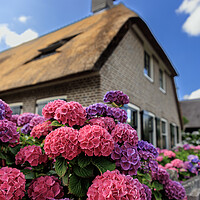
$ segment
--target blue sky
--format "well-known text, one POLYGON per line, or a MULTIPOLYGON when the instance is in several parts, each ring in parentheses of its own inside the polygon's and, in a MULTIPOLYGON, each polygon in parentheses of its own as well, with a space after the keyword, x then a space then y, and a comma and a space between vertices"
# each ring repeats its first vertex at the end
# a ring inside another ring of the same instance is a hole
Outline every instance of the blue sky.
MULTIPOLYGON (((187 98, 186 99, 200 98, 200 0, 118 0, 116 3, 122 2, 129 8, 138 13, 139 15, 147 24, 157 40, 163 48, 180 76, 176 78, 177 91, 179 99, 187 98)), ((17 45, 21 43, 48 33, 62 27, 80 20, 91 15, 91 0, 50 0, 46 1, 42 0, 0 0, 0 51, 2 51, 17 45)))

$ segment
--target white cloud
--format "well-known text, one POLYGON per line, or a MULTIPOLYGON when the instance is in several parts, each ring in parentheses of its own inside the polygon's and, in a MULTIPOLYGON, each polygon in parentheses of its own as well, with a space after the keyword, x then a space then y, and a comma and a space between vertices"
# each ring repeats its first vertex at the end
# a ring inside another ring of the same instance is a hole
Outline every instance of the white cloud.
POLYGON ((19 17, 18 20, 19 21, 23 23, 26 23, 29 18, 28 16, 23 16, 23 15, 19 17))
POLYGON ((30 29, 28 29, 22 33, 20 34, 17 33, 9 29, 8 25, 6 24, 0 24, 0 42, 4 40, 7 46, 12 47, 19 45, 30 40, 34 39, 38 37, 38 33, 30 29))
POLYGON ((183 98, 186 100, 196 99, 200 99, 200 89, 199 89, 195 91, 194 91, 189 95, 185 95, 183 98))
POLYGON ((182 13, 189 14, 189 15, 182 27, 185 32, 192 36, 199 36, 200 34, 200 0, 183 0, 182 4, 179 7, 176 11, 178 13, 182 13))

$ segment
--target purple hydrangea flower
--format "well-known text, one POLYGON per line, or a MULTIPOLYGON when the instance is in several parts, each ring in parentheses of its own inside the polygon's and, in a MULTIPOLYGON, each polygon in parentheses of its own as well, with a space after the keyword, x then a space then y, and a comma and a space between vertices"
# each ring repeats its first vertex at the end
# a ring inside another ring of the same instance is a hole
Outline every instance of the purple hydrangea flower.
POLYGON ((12 111, 9 106, 9 105, 4 102, 4 101, 0 99, 0 120, 1 120, 5 119, 10 120, 10 119, 12 115, 12 111))
POLYGON ((124 109, 116 108, 112 108, 102 103, 95 103, 97 104, 90 105, 90 106, 86 108, 87 118, 89 119, 93 118, 97 116, 102 116, 107 117, 105 116, 112 117, 120 122, 125 123, 127 119, 127 115, 126 111, 122 110, 124 109))
POLYGON ((170 199, 175 199, 180 200, 185 199, 183 198, 187 195, 186 194, 184 187, 179 183, 175 181, 169 180, 164 187, 165 195, 170 199))
POLYGON ((127 118, 127 114, 125 110, 118 108, 111 108, 112 116, 114 118, 119 121, 119 122, 124 123, 126 122, 128 117, 127 118))
POLYGON ((16 124, 12 122, 5 119, 4 120, 0 120, 0 140, 5 143, 6 142, 13 143, 17 142, 17 139, 18 141, 20 135, 19 134, 17 131, 17 129, 16 124))
POLYGON ((113 102, 119 106, 123 106, 124 104, 128 104, 129 102, 129 97, 121 91, 110 91, 106 93, 103 100, 105 101, 103 102, 109 103, 107 102, 112 103, 113 103, 113 102))
POLYGON ((141 154, 141 157, 145 159, 146 160, 148 158, 155 158, 159 155, 157 149, 150 143, 149 143, 146 141, 140 140, 142 141, 138 141, 138 146, 139 154, 141 154))
POLYGON ((18 122, 17 120, 18 126, 23 126, 31 121, 31 119, 36 115, 32 113, 24 113, 22 114, 18 117, 18 122))
POLYGON ((197 163, 199 159, 198 156, 194 155, 190 155, 186 158, 188 158, 188 161, 193 162, 197 161, 195 162, 197 163))
POLYGON ((137 174, 137 171, 140 166, 140 159, 139 155, 137 151, 137 148, 125 142, 121 147, 116 143, 115 142, 115 147, 112 154, 111 153, 111 158, 116 161, 116 165, 117 167, 122 173, 127 175, 127 174, 132 176, 137 174))
POLYGON ((21 129, 21 132, 24 134, 29 134, 31 132, 31 128, 29 123, 25 124, 21 129))
POLYGON ((169 174, 165 169, 161 168, 157 168, 159 169, 155 172, 150 173, 152 174, 152 180, 155 180, 164 185, 168 183, 170 179, 169 176, 169 174))
POLYGON ((143 184, 142 183, 144 190, 145 188, 145 192, 146 194, 147 200, 151 200, 152 198, 152 194, 151 190, 147 185, 143 184))
POLYGON ((33 117, 30 121, 29 125, 31 129, 35 126, 39 124, 42 124, 45 120, 43 116, 39 116, 39 114, 37 117, 37 115, 33 117))
POLYGON ((183 146, 184 150, 190 150, 191 148, 189 144, 184 144, 183 146))
POLYGON ((16 115, 12 115, 11 119, 8 121, 11 121, 16 124, 17 124, 17 122, 19 115, 17 113, 16 115))
POLYGON ((191 162, 187 161, 185 161, 183 165, 183 168, 187 170, 190 170, 193 166, 193 164, 191 162))

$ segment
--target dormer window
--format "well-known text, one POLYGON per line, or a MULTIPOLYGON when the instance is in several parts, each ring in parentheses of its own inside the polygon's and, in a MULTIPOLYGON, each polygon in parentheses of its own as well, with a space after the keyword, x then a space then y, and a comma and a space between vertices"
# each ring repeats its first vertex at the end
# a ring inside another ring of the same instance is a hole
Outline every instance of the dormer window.
POLYGON ((55 51, 59 48, 75 37, 80 34, 80 33, 73 36, 66 38, 64 38, 49 45, 45 48, 37 50, 41 53, 35 57, 34 58, 30 60, 23 64, 26 64, 33 61, 44 58, 45 57, 55 54, 55 53, 59 53, 59 51, 55 51))

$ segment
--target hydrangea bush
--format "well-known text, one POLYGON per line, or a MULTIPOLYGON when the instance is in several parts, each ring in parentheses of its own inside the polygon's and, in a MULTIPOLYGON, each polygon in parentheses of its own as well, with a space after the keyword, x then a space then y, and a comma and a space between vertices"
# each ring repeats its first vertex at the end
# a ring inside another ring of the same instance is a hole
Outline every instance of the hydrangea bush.
POLYGON ((160 167, 167 170, 175 170, 177 173, 177 177, 180 182, 189 179, 194 176, 199 175, 200 171, 200 146, 193 146, 188 144, 184 144, 182 147, 177 147, 174 151, 170 151, 166 149, 157 149, 159 153, 159 155, 156 159, 158 162, 160 167))
MULTIPOLYGON (((12 116, 12 112, 6 103, 0 100, 0 181, 0 199, 20 199, 43 200, 47 199, 52 200, 56 199, 71 200, 106 200, 111 199, 126 200, 174 199, 181 200, 185 198, 185 191, 180 183, 170 180, 168 172, 162 166, 157 164, 162 162, 164 153, 168 160, 177 156, 172 152, 162 152, 158 157, 158 152, 154 146, 146 141, 139 141, 137 133, 130 125, 126 124, 127 114, 121 107, 125 104, 129 103, 129 97, 121 91, 108 91, 104 97, 104 103, 96 103, 85 108, 80 104, 74 101, 68 102, 61 100, 56 100, 45 105, 42 112, 43 116, 36 115, 32 113, 27 113, 12 116)), ((190 156, 185 164, 187 168, 191 167, 191 163, 197 162, 198 158, 190 156)), ((174 167, 182 169, 183 162, 179 162, 178 158, 170 164, 174 167)))

